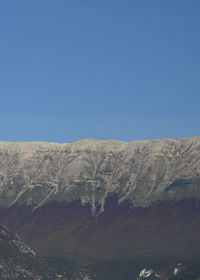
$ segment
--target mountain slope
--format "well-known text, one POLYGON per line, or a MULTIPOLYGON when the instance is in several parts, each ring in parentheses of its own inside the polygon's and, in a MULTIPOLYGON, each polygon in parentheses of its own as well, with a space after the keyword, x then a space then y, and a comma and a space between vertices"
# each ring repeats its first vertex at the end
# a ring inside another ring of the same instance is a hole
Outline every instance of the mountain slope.
POLYGON ((85 140, 72 143, 63 144, 43 143, 14 143, 0 142, 0 205, 6 207, 14 205, 16 203, 31 205, 35 208, 39 207, 52 200, 65 201, 69 202, 80 199, 82 204, 89 203, 92 205, 92 211, 96 212, 96 205, 100 206, 99 212, 103 211, 106 198, 109 193, 117 193, 120 202, 128 199, 132 201, 134 206, 147 206, 156 201, 170 199, 179 199, 193 197, 200 197, 200 137, 192 137, 194 138, 175 140, 166 139, 147 141, 135 141, 128 143, 112 141, 85 140))
POLYGON ((128 143, 113 141, 86 140, 64 144, 46 143, 0 143, 0 223, 4 224, 19 234, 39 255, 50 258, 62 258, 76 263, 88 271, 99 271, 103 276, 97 279, 110 280, 133 279, 138 277, 140 271, 146 267, 158 271, 154 268, 159 263, 161 267, 167 267, 182 262, 193 260, 199 263, 200 251, 200 137, 176 140, 164 139, 148 141, 135 141, 128 143))
MULTIPOLYGON (((19 237, 10 231, 5 227, 0 225, 0 279, 21 280, 25 279, 30 280, 59 279, 43 262, 36 257, 36 253, 32 250, 24 243, 22 241, 19 237)), ((64 277, 61 278, 64 279, 64 277)))

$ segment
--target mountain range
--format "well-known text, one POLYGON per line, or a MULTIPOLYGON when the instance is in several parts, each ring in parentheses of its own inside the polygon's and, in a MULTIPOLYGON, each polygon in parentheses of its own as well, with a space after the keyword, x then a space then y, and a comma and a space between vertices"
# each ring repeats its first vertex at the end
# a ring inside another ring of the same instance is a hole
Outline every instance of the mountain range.
MULTIPOLYGON (((175 140, 171 139, 125 142, 111 140, 107 141, 90 139, 65 144, 33 142, 22 143, 0 142, 0 222, 8 227, 21 236, 40 256, 51 259, 60 258, 75 263, 100 275, 105 279, 136 279, 142 270, 149 278, 147 271, 157 269, 147 268, 151 264, 160 268, 169 267, 192 260, 197 263, 200 255, 200 137, 194 137, 175 140)), ((162 279, 170 279, 164 268, 162 279)), ((170 277, 177 276, 172 273, 170 277)))

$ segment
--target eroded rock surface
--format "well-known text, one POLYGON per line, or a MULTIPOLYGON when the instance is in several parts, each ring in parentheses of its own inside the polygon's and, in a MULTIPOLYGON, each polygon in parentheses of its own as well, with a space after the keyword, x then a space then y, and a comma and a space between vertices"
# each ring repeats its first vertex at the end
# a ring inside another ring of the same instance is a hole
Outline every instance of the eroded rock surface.
POLYGON ((113 192, 117 194, 120 202, 128 199, 132 201, 134 206, 147 206, 156 201, 170 199, 178 199, 194 197, 200 197, 200 137, 192 137, 192 138, 176 140, 166 139, 147 141, 135 141, 128 143, 116 141, 85 140, 72 143, 61 144, 32 142, 28 143, 16 143, 0 142, 0 206, 11 206, 17 203, 31 205, 37 208, 52 200, 60 200, 69 202, 80 199, 82 204, 90 203, 94 213, 98 203, 103 211, 105 200, 108 194, 113 192))

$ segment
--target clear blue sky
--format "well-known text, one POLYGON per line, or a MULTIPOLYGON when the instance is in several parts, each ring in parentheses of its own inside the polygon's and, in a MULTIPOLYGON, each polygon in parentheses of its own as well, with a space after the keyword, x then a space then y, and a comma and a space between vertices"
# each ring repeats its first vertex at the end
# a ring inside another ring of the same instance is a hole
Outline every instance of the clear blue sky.
POLYGON ((1 0, 0 6, 0 140, 17 141, 42 141, 65 142, 73 141, 85 138, 116 139, 127 141, 138 139, 149 139, 165 137, 176 138, 200 135, 200 0, 60 0, 1 0))

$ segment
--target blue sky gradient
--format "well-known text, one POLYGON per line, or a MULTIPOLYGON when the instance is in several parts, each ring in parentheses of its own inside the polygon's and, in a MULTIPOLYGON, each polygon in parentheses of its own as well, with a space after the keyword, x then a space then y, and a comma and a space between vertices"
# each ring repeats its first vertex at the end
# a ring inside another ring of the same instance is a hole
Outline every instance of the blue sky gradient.
POLYGON ((123 1, 115 0, 58 0, 36 0, 32 1, 22 0, 0 1, 0 140, 11 141, 40 141, 69 142, 85 138, 116 139, 127 141, 138 139, 149 139, 166 137, 176 138, 200 135, 200 16, 200 0, 189 1, 181 0, 127 0, 123 1))

